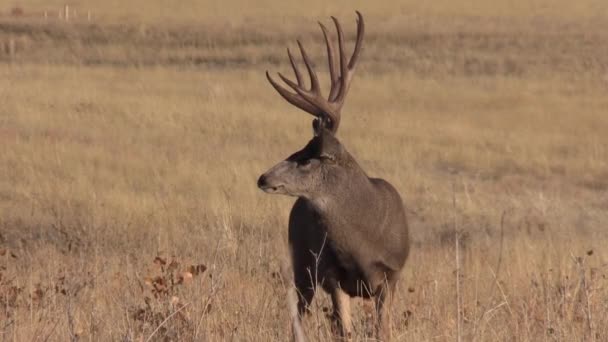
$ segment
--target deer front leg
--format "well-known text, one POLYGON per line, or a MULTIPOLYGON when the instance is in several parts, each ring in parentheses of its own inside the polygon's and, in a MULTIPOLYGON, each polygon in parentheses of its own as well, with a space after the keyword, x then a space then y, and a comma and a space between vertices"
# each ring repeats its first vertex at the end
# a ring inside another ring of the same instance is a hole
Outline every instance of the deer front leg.
POLYGON ((284 262, 281 268, 283 279, 287 280, 287 298, 288 310, 290 315, 292 330, 292 341, 297 342, 306 342, 307 340, 302 324, 302 317, 305 313, 314 295, 314 288, 303 286, 301 277, 294 276, 290 263, 284 262))
POLYGON ((349 295, 344 292, 341 288, 337 287, 333 290, 331 296, 333 307, 333 318, 337 328, 337 332, 342 340, 350 340, 352 336, 352 321, 350 311, 350 299, 349 295))
POLYGON ((391 313, 392 301, 394 294, 395 285, 385 281, 382 286, 380 286, 376 292, 374 299, 376 314, 376 337, 381 341, 392 341, 392 320, 391 313))

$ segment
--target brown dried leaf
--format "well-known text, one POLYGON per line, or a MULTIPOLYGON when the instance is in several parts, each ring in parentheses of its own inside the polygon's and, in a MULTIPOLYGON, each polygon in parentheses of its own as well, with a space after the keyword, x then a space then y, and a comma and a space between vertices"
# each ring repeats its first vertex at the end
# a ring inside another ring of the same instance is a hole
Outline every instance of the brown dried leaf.
POLYGON ((197 276, 197 275, 201 274, 207 270, 207 267, 203 264, 200 264, 196 265, 191 265, 189 268, 189 272, 192 273, 193 276, 197 276))
POLYGON ((178 268, 179 266, 179 262, 178 262, 174 260, 172 260, 169 264, 167 268, 168 271, 172 271, 178 268))
POLYGON ((140 308, 141 309, 139 309, 133 313, 133 318, 136 320, 140 321, 144 321, 146 317, 146 312, 145 310, 140 308))
POLYGON ((157 277, 153 280, 153 284, 154 290, 157 294, 167 294, 168 292, 168 290, 165 279, 161 277, 157 277))
POLYGON ((154 277, 153 281, 152 281, 154 285, 163 285, 163 287, 166 283, 166 281, 163 277, 159 276, 155 278, 154 277))
POLYGON ((161 266, 167 265, 166 264, 166 260, 162 258, 159 256, 157 256, 154 260, 154 264, 161 266))
POLYGON ((44 291, 39 287, 38 287, 32 292, 31 297, 32 301, 37 303, 41 301, 43 299, 44 295, 44 291))

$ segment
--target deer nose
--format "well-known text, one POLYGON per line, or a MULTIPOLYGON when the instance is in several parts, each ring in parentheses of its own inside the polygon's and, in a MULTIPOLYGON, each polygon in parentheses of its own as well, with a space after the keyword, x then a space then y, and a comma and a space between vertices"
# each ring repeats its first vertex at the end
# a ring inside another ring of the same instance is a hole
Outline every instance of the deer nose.
POLYGON ((257 182, 257 186, 260 188, 261 188, 267 185, 267 178, 265 174, 262 174, 259 178, 257 182))

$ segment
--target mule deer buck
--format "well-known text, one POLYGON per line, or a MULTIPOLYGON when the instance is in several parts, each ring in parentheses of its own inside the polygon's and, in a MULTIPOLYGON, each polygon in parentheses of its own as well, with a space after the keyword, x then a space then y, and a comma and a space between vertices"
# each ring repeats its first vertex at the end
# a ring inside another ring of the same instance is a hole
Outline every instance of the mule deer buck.
POLYGON ((338 35, 338 55, 336 61, 335 48, 325 26, 320 23, 327 48, 331 86, 327 99, 321 94, 318 78, 303 46, 298 42, 302 58, 310 76, 311 88, 306 89, 300 72, 292 55, 288 49, 288 56, 296 77, 297 84, 279 73, 279 77, 295 92, 287 90, 266 73, 269 82, 286 101, 316 117, 313 121, 314 136, 306 146, 260 176, 257 185, 267 193, 298 197, 290 213, 288 236, 292 260, 294 283, 298 293, 297 314, 292 317, 297 340, 300 334, 296 332, 303 314, 307 311, 318 285, 330 294, 333 303, 335 324, 341 337, 350 338, 352 331, 350 311, 350 297, 374 298, 376 315, 376 335, 383 340, 388 340, 391 334, 390 307, 396 284, 409 252, 408 224, 402 199, 393 186, 383 179, 369 177, 335 136, 340 122, 341 111, 360 56, 364 32, 364 18, 357 12, 357 37, 353 54, 348 63, 344 52, 344 35, 338 20, 332 16, 338 35))

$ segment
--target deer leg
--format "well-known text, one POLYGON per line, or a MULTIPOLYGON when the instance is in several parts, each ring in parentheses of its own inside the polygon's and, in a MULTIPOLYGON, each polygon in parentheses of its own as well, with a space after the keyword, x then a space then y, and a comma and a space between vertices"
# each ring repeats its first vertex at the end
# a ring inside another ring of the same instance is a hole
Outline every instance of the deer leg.
POLYGON ((385 280, 382 285, 378 287, 374 298, 376 313, 376 335, 379 341, 390 341, 392 338, 392 329, 391 312, 392 300, 394 296, 395 284, 387 280, 385 280))
POLYGON ((302 320, 304 316, 309 310, 309 306, 314 298, 315 288, 310 280, 302 280, 298 273, 294 273, 295 289, 293 289, 296 293, 291 296, 293 304, 293 298, 297 296, 297 305, 290 304, 290 310, 292 313, 292 322, 293 340, 296 342, 305 342, 306 340, 302 325, 302 320))
POLYGON ((334 312, 333 313, 333 319, 337 326, 339 336, 344 340, 350 340, 352 336, 352 322, 350 312, 350 299, 349 295, 344 292, 340 287, 336 287, 331 294, 332 303, 334 312))
POLYGON ((300 294, 295 284, 295 279, 291 277, 295 274, 289 270, 291 265, 286 262, 282 265, 281 271, 284 279, 288 280, 293 279, 294 281, 289 281, 286 295, 287 295, 288 310, 290 315, 292 331, 293 342, 304 342, 307 340, 302 326, 301 312, 306 308, 300 309, 300 294))
POLYGON ((309 272, 306 268, 305 270, 295 270, 294 274, 295 286, 297 291, 298 297, 297 310, 300 317, 303 317, 308 310, 311 303, 314 297, 315 293, 316 284, 308 277, 309 272))

